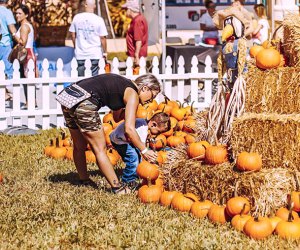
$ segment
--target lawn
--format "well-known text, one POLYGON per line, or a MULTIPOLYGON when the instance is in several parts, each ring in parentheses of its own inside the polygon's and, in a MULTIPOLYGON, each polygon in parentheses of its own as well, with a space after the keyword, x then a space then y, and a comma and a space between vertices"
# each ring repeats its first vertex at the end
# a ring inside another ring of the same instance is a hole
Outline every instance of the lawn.
POLYGON ((202 220, 196 219, 185 213, 180 213, 156 204, 147 205, 141 204, 134 195, 119 196, 111 194, 107 191, 107 184, 95 165, 88 165, 93 180, 98 184, 99 188, 85 187, 76 185, 77 177, 73 163, 65 160, 61 161, 46 158, 43 153, 43 149, 49 140, 60 133, 56 130, 50 130, 33 136, 13 136, 0 135, 0 172, 4 178, 3 182, 0 186, 0 249, 133 249, 296 249, 300 243, 281 240, 276 236, 272 236, 263 241, 251 240, 243 234, 232 230, 229 224, 222 226, 215 226, 206 219, 202 220))

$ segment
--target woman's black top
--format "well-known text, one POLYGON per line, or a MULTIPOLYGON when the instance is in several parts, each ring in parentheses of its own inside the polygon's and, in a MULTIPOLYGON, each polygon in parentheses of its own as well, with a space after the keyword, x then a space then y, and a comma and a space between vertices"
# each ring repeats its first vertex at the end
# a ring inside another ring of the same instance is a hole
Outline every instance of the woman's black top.
POLYGON ((137 88, 132 81, 122 76, 115 74, 102 74, 77 82, 78 85, 84 89, 89 92, 98 99, 98 101, 102 107, 107 106, 112 110, 118 110, 125 107, 124 98, 125 89, 129 87, 133 89, 138 93, 138 89, 137 88))

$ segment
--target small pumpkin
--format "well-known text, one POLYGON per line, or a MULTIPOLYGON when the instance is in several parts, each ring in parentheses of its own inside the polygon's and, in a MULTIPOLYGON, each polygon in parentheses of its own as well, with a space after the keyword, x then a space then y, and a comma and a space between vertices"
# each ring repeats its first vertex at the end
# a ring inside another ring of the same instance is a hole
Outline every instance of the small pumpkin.
POLYGON ((160 186, 156 185, 152 185, 151 181, 152 180, 148 179, 148 183, 147 185, 143 185, 138 191, 138 196, 142 203, 155 203, 159 202, 161 195, 162 191, 160 186))
POLYGON ((87 150, 85 151, 86 161, 88 163, 96 163, 96 157, 92 150, 87 150))
POLYGON ((257 171, 261 169, 262 167, 262 157, 258 153, 252 152, 249 153, 244 151, 238 155, 236 165, 239 170, 244 171, 257 171))
POLYGON ((56 144, 55 148, 52 149, 50 153, 50 157, 54 158, 55 159, 62 159, 64 158, 67 151, 68 150, 64 147, 60 146, 60 143, 59 138, 56 138, 56 144))
POLYGON ((158 152, 157 157, 157 161, 159 164, 160 165, 164 164, 166 162, 167 158, 167 153, 166 151, 162 151, 162 150, 158 152))
POLYGON ((244 233, 251 238, 259 240, 259 239, 263 239, 271 235, 273 231, 272 229, 272 225, 269 219, 265 217, 256 217, 254 218, 250 218, 245 224, 244 229, 244 233))
POLYGON ((209 210, 213 204, 211 201, 207 200, 203 200, 201 201, 195 201, 192 206, 190 211, 194 216, 198 218, 202 218, 206 217, 209 211, 209 210))
MULTIPOLYGON (((277 210, 275 215, 285 221, 288 221, 289 215, 289 209, 285 207, 282 207, 277 210)), ((292 211, 292 215, 294 219, 299 219, 299 217, 298 213, 297 213, 294 211, 292 211)))
POLYGON ((189 145, 187 149, 187 153, 190 159, 191 158, 195 158, 200 159, 198 160, 204 159, 205 155, 205 147, 199 142, 194 142, 190 144, 189 145))
POLYGON ((190 143, 196 142, 196 140, 195 136, 191 134, 188 134, 184 137, 187 144, 192 144, 190 143))
POLYGON ((165 135, 161 134, 159 135, 153 140, 151 140, 149 145, 152 149, 157 150, 159 150, 163 148, 167 145, 167 140, 165 135))
POLYGON ((55 146, 53 142, 53 139, 50 139, 50 144, 45 147, 44 149, 44 153, 46 156, 50 156, 51 155, 51 151, 55 148, 55 146))
POLYGON ((208 217, 212 222, 217 223, 223 224, 230 221, 230 216, 227 214, 226 209, 226 205, 221 205, 213 204, 210 208, 208 212, 208 217))
POLYGON ((278 223, 275 230, 276 234, 278 234, 281 238, 288 239, 300 239, 300 223, 295 221, 293 218, 293 214, 291 214, 295 211, 292 211, 293 207, 293 205, 292 205, 289 210, 288 220, 286 221, 283 220, 278 223))
POLYGON ((196 201, 195 199, 189 196, 187 196, 181 193, 176 193, 171 202, 171 206, 176 210, 183 212, 189 212, 193 203, 196 201))
POLYGON ((265 48, 261 47, 263 46, 257 45, 255 45, 251 47, 249 52, 250 56, 250 57, 255 58, 258 53, 265 48))
POLYGON ((179 136, 171 135, 173 136, 169 136, 167 139, 167 144, 171 147, 176 147, 180 145, 181 144, 185 144, 185 140, 183 136, 179 136))
POLYGON ((172 200, 174 197, 178 192, 176 191, 165 191, 163 192, 162 193, 160 199, 160 204, 163 206, 169 207, 171 204, 172 200))
POLYGON ((158 178, 159 174, 158 166, 147 161, 143 160, 138 166, 136 171, 139 177, 146 179, 155 180, 158 178))
POLYGON ((205 149, 205 161, 209 164, 210 164, 214 165, 223 163, 228 161, 228 152, 226 146, 222 145, 218 145, 214 146, 211 146, 205 149))
POLYGON ((299 181, 298 177, 296 173, 294 173, 294 176, 296 184, 296 190, 298 191, 295 191, 291 192, 290 199, 290 203, 293 203, 293 210, 297 212, 300 212, 300 188, 299 181))
POLYGON ((73 157, 73 147, 66 147, 67 149, 67 153, 66 151, 65 157, 68 161, 69 160, 73 161, 74 160, 73 157))
POLYGON ((248 220, 252 218, 253 217, 247 214, 239 214, 237 215, 236 215, 232 218, 231 223, 232 227, 239 231, 243 231, 244 227, 248 220))
POLYGON ((280 54, 277 50, 272 48, 268 48, 268 49, 261 50, 261 51, 257 53, 256 58, 256 65, 258 68, 265 69, 270 69, 275 68, 279 66, 281 62, 281 58, 280 54))
POLYGON ((185 132, 190 133, 195 133, 196 121, 193 119, 189 119, 184 122, 182 130, 185 132))
POLYGON ((272 229, 274 231, 280 221, 281 221, 283 220, 279 217, 277 216, 271 216, 273 217, 269 217, 270 223, 271 221, 272 229))
POLYGON ((113 166, 116 165, 117 165, 119 159, 118 156, 117 157, 115 153, 114 153, 112 148, 111 148, 107 150, 106 153, 108 157, 109 160, 113 166))
POLYGON ((156 100, 153 100, 152 102, 147 105, 147 108, 151 109, 152 111, 156 111, 158 108, 158 104, 156 100))

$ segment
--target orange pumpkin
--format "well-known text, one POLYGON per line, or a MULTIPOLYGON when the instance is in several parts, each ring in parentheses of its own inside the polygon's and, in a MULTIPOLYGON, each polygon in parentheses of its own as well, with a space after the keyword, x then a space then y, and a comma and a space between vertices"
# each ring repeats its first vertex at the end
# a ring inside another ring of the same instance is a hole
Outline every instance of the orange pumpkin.
POLYGON ((113 129, 113 128, 111 124, 112 123, 103 123, 102 126, 103 129, 105 134, 106 134, 110 133, 113 129))
POLYGON ((176 118, 172 117, 170 117, 171 128, 173 128, 174 129, 177 125, 178 122, 176 118))
POLYGON ((113 151, 113 149, 111 148, 109 149, 108 149, 106 153, 108 157, 110 162, 111 162, 112 165, 116 165, 117 164, 119 159, 118 158, 113 151))
POLYGON ((147 119, 148 111, 144 106, 140 105, 139 104, 136 114, 136 118, 140 118, 147 119))
POLYGON ((272 231, 274 231, 280 221, 282 221, 282 219, 280 217, 276 216, 271 216, 273 217, 269 217, 269 219, 271 223, 272 227, 272 231))
POLYGON ((149 146, 153 149, 155 150, 159 150, 163 148, 167 145, 167 141, 166 137, 162 134, 158 135, 154 140, 155 141, 150 141, 150 142, 149 146))
POLYGON ((46 156, 50 156, 51 155, 51 151, 55 148, 55 146, 53 142, 53 139, 50 139, 50 144, 44 148, 44 153, 46 156))
POLYGON ((213 204, 210 208, 208 213, 208 217, 212 222, 217 223, 223 224, 229 221, 230 221, 230 217, 226 212, 226 207, 225 205, 221 205, 213 204))
POLYGON ((157 155, 157 161, 159 164, 160 165, 164 164, 166 162, 167 158, 167 152, 165 151, 159 151, 157 155))
MULTIPOLYGON (((285 208, 286 207, 282 207, 278 209, 275 215, 285 221, 288 221, 289 213, 289 209, 285 208)), ((292 215, 294 219, 299 219, 299 215, 294 211, 292 211, 292 215)))
POLYGON ((232 218, 231 223, 232 227, 239 231, 243 231, 245 225, 248 220, 252 218, 250 215, 243 214, 240 214, 236 215, 232 218))
POLYGON ((143 185, 138 191, 138 196, 142 203, 155 203, 159 202, 161 195, 162 191, 160 186, 156 185, 152 185, 150 180, 148 180, 148 184, 147 185, 143 185))
POLYGON ((152 111, 156 111, 158 108, 158 104, 156 100, 153 100, 152 102, 147 105, 147 109, 151 109, 152 111))
POLYGON ((146 179, 155 180, 158 178, 159 174, 158 166, 147 161, 143 160, 138 166, 136 171, 139 177, 146 179))
POLYGON ((62 159, 64 158, 67 151, 68 150, 64 147, 59 145, 61 144, 60 143, 59 138, 56 138, 56 147, 53 148, 50 153, 50 157, 54 158, 55 159, 62 159))
POLYGON ((186 114, 186 110, 183 108, 177 108, 173 107, 173 109, 171 111, 171 116, 175 118, 179 121, 183 120, 186 114))
POLYGON ((181 193, 176 193, 171 202, 171 205, 173 209, 183 212, 189 212, 193 204, 196 200, 192 197, 185 195, 181 193))
POLYGON ((223 163, 228 161, 228 152, 226 147, 222 145, 218 145, 214 146, 209 146, 205 151, 205 161, 209 164, 210 164, 214 165, 223 163))
POLYGON ((192 206, 190 211, 195 217, 199 218, 203 218, 207 216, 209 210, 213 204, 211 201, 207 200, 202 200, 204 201, 195 201, 192 206))
POLYGON ((96 163, 96 157, 92 150, 87 150, 85 151, 86 161, 88 163, 96 163))
POLYGON ((113 115, 111 112, 106 114, 103 116, 102 122, 104 123, 115 122, 113 116, 113 115))
POLYGON ((183 143, 184 144, 185 144, 185 140, 184 137, 180 136, 176 136, 172 135, 171 137, 170 135, 167 139, 167 144, 171 147, 176 147, 183 143))
POLYGON ((257 171, 261 169, 262 165, 262 158, 258 153, 252 152, 254 153, 249 153, 244 151, 239 154, 237 158, 237 162, 236 165, 239 170, 244 171, 257 171))
POLYGON ((281 62, 281 58, 280 54, 276 49, 270 48, 268 49, 261 50, 260 53, 259 51, 256 57, 256 65, 258 68, 265 69, 270 69, 275 68, 279 66, 281 62))
POLYGON ((256 218, 250 218, 246 223, 244 227, 244 233, 248 236, 254 239, 263 239, 271 235, 272 233, 273 232, 271 223, 269 219, 264 217, 260 217, 256 218))
POLYGON ((290 201, 294 203, 294 205, 293 210, 297 212, 300 212, 300 192, 294 191, 291 194, 290 200, 292 200, 290 201))
POLYGON ((73 161, 73 147, 66 147, 67 151, 65 155, 65 157, 68 161, 69 160, 73 161))
POLYGON ((184 122, 182 130, 189 133, 193 133, 195 132, 196 122, 196 121, 192 119, 189 119, 184 122))
POLYGON ((176 191, 164 191, 161 195, 160 200, 160 204, 163 206, 169 207, 171 204, 172 200, 174 197, 178 192, 176 191))
POLYGON ((250 204, 248 199, 240 196, 235 196, 227 201, 226 206, 226 210, 229 216, 234 217, 235 215, 242 214, 248 214, 248 213, 250 210, 250 204))
POLYGON ((186 143, 189 144, 196 142, 196 140, 195 136, 191 134, 187 134, 184 138, 185 138, 186 143))
POLYGON ((300 223, 294 219, 293 220, 292 210, 292 206, 289 211, 288 220, 286 221, 283 220, 278 223, 275 230, 276 234, 277 234, 282 238, 291 240, 292 239, 300 239, 300 223))
POLYGON ((255 58, 258 53, 259 52, 264 49, 262 46, 258 45, 255 45, 251 47, 249 52, 250 56, 250 57, 255 58))
POLYGON ((190 159, 191 158, 195 158, 200 159, 198 160, 204 159, 205 155, 205 148, 201 143, 197 142, 194 142, 190 144, 187 149, 187 153, 190 159))
POLYGON ((174 131, 172 127, 170 130, 163 133, 162 134, 167 137, 171 136, 172 134, 173 136, 174 131))

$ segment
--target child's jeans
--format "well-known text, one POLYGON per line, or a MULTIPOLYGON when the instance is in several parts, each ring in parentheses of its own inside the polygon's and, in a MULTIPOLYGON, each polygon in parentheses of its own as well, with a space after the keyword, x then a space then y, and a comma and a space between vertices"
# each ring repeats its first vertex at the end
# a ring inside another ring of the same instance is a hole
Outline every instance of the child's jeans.
POLYGON ((138 178, 136 171, 138 165, 141 161, 141 157, 140 152, 133 144, 124 144, 118 145, 112 142, 113 147, 114 147, 122 158, 122 159, 126 165, 125 169, 123 171, 122 181, 125 183, 136 181, 138 178))

